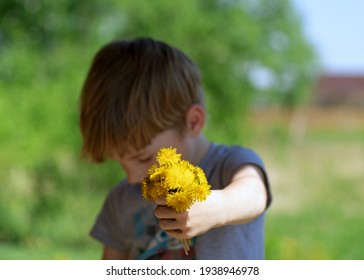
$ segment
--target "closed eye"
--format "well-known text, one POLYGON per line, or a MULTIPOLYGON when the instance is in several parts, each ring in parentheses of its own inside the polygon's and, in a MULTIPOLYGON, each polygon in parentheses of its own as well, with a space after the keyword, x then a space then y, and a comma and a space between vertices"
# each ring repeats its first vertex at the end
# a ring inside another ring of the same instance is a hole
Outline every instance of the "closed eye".
POLYGON ((141 163, 144 163, 149 162, 152 158, 154 156, 150 156, 146 158, 139 159, 137 160, 141 163))

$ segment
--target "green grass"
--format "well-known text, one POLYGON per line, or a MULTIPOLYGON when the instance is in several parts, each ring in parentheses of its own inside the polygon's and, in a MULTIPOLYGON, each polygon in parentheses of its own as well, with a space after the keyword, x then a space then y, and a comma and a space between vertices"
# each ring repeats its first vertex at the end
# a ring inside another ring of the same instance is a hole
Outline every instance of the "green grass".
MULTIPOLYGON (((269 127, 269 122, 262 122, 253 143, 266 162, 271 181, 273 196, 273 203, 267 214, 266 234, 268 259, 364 259, 364 244, 362 240, 364 229, 364 214, 362 207, 364 200, 364 191, 362 187, 364 180, 364 159, 363 130, 362 125, 352 126, 344 137, 343 132, 339 125, 335 130, 332 118, 334 112, 329 116, 315 112, 315 121, 308 125, 304 133, 298 141, 288 128, 289 119, 275 123, 280 129, 280 136, 285 135, 283 140, 277 141, 269 127), (317 124, 321 122, 324 126, 317 124)), ((354 119, 363 119, 363 113, 358 113, 354 119)))
POLYGON ((1 244, 0 249, 0 259, 5 260, 91 260, 100 259, 101 255, 101 247, 95 245, 91 245, 93 241, 90 241, 90 245, 78 248, 73 246, 60 246, 56 244, 51 243, 45 239, 36 241, 38 244, 27 245, 23 244, 1 244))
POLYGON ((354 217, 348 218, 335 212, 325 211, 322 214, 322 207, 317 206, 305 212, 293 215, 287 214, 273 215, 268 215, 267 230, 267 259, 364 259, 364 246, 361 238, 364 228, 362 217, 354 217))

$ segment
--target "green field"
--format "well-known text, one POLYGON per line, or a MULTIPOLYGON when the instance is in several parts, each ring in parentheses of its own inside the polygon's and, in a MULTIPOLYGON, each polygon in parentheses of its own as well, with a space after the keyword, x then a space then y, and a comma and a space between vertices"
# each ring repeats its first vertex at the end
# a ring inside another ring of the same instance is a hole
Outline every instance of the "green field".
MULTIPOLYGON (((362 240, 364 229, 364 213, 362 209, 364 198, 363 184, 364 180, 364 128, 360 122, 364 117, 360 110, 349 110, 318 109, 291 113, 271 110, 257 111, 251 114, 248 120, 251 128, 244 144, 257 150, 264 159, 268 169, 274 198, 272 206, 268 209, 266 229, 266 259, 364 259, 364 244, 362 240)), ((78 161, 64 155, 67 166, 72 165, 81 178, 92 177, 87 179, 79 179, 82 184, 96 180, 97 174, 104 178, 107 173, 113 174, 108 181, 97 183, 105 185, 100 192, 93 183, 91 189, 83 188, 73 193, 69 189, 57 191, 50 179, 45 185, 44 196, 54 200, 47 202, 59 205, 54 209, 44 201, 39 206, 38 212, 43 208, 48 212, 37 216, 30 222, 30 217, 21 212, 29 208, 19 206, 27 202, 24 196, 33 197, 30 192, 20 198, 14 189, 10 194, 16 195, 17 199, 8 201, 14 221, 8 223, 19 236, 0 243, 0 259, 99 259, 102 247, 86 235, 90 227, 111 181, 118 178, 119 168, 112 165, 92 166, 78 161), (53 192, 62 196, 60 200, 46 192, 53 192)), ((29 185, 27 171, 14 169, 8 180, 24 192, 29 185)), ((3 237, 6 229, 1 229, 3 237)), ((73 183, 71 179, 65 183, 73 183)))
POLYGON ((274 200, 272 206, 267 215, 267 259, 364 259, 364 244, 362 240, 364 229, 364 214, 362 207, 364 200, 363 184, 364 180, 364 127, 362 122, 364 115, 359 109, 340 109, 312 109, 299 112, 289 113, 270 112, 261 116, 255 116, 260 133, 255 134, 260 138, 254 140, 266 162, 270 174, 274 200))

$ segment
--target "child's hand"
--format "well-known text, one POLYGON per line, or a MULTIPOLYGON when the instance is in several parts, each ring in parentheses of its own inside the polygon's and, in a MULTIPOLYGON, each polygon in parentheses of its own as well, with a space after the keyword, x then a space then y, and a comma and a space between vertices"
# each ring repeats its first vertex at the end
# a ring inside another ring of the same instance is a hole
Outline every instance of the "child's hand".
POLYGON ((195 202, 187 211, 179 213, 167 206, 163 199, 158 199, 155 201, 158 205, 155 210, 155 215, 159 220, 160 227, 165 230, 167 234, 173 237, 181 239, 188 239, 200 235, 213 228, 220 227, 224 225, 231 225, 248 223, 260 215, 265 210, 267 199, 267 192, 261 176, 257 168, 248 165, 241 168, 234 176, 230 184, 224 188, 219 190, 211 190, 210 194, 204 202, 195 202))
POLYGON ((211 191, 211 193, 205 201, 201 202, 195 202, 187 211, 179 213, 167 206, 164 199, 158 199, 155 201, 158 205, 155 210, 155 215, 159 220, 159 225, 166 233, 172 237, 180 239, 188 239, 200 235, 213 228, 220 225, 222 211, 219 211, 218 202, 220 198, 219 191, 211 191))

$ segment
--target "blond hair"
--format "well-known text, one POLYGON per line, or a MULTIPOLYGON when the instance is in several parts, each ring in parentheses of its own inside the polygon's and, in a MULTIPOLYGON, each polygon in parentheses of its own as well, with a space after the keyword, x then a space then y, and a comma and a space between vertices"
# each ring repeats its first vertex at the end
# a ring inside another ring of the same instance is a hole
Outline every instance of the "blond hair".
POLYGON ((82 89, 80 109, 80 128, 83 139, 82 154, 93 161, 102 162, 115 151, 121 156, 132 146, 136 151, 150 144, 153 137, 167 129, 175 128, 182 133, 185 123, 185 115, 190 106, 197 103, 204 106, 204 98, 201 86, 199 69, 186 55, 179 50, 165 43, 148 38, 140 38, 133 40, 124 40, 112 42, 106 45, 96 54, 82 89))

